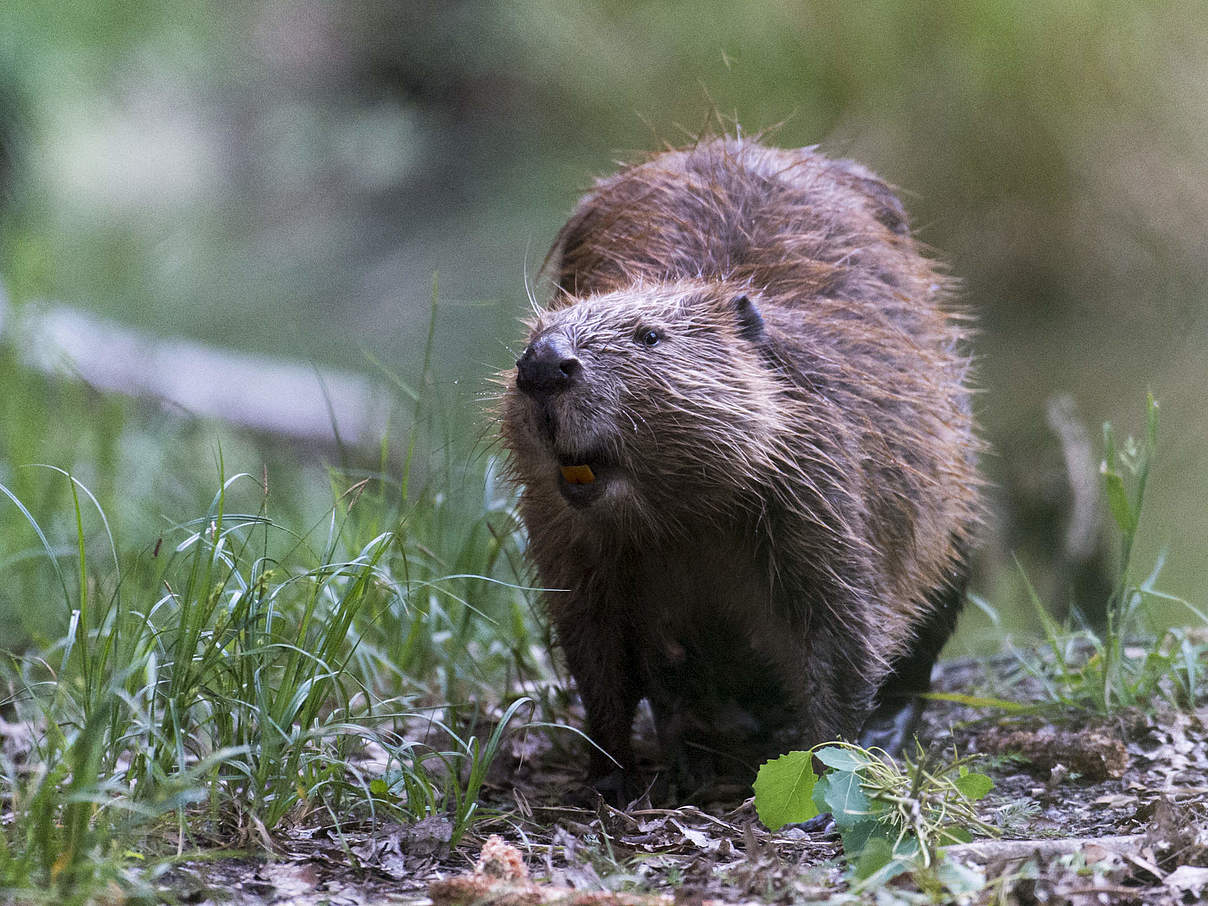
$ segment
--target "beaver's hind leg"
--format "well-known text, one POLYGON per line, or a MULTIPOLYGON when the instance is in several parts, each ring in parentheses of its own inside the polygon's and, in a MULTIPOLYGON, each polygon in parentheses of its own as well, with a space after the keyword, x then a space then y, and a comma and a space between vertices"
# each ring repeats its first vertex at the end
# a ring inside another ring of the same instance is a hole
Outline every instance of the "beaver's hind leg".
POLYGON ((891 672, 878 690, 874 711, 865 722, 860 735, 860 744, 867 748, 878 747, 895 756, 901 754, 903 748, 916 732, 924 705, 921 695, 929 691, 932 670, 940 652, 951 635, 964 602, 969 573, 967 557, 963 557, 949 582, 929 596, 929 616, 920 627, 911 649, 893 662, 891 672))

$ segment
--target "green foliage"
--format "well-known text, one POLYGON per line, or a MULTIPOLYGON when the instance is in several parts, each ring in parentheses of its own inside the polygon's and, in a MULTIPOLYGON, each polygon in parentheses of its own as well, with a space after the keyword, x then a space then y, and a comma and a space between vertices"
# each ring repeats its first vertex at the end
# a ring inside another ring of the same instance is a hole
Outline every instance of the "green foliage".
POLYGON ((772 830, 829 812, 843 841, 851 878, 859 887, 881 885, 902 872, 934 873, 936 856, 944 844, 968 841, 972 831, 994 834, 994 829, 978 817, 973 803, 985 796, 994 785, 988 776, 969 770, 969 758, 938 765, 919 751, 915 759, 905 759, 901 769, 891 759, 850 744, 834 743, 786 754, 761 766, 754 785, 756 810, 762 822, 772 830), (825 767, 821 775, 815 774, 814 761, 825 767))
MULTIPOLYGON (((41 540, 55 572, 67 633, 45 652, 11 657, 4 675, 19 722, 36 735, 22 761, 2 764, 0 786, 14 818, 0 829, 0 887, 44 886, 67 896, 84 889, 104 871, 109 848, 158 816, 176 812, 179 831, 194 841, 246 841, 255 830, 271 832, 286 816, 319 807, 344 820, 385 812, 405 821, 447 813, 457 839, 477 816, 482 779, 525 699, 504 710, 484 744, 470 731, 474 713, 462 705, 481 684, 532 671, 512 656, 522 645, 502 646, 485 611, 508 613, 519 589, 492 576, 511 571, 499 550, 510 544, 507 522, 496 524, 494 552, 471 529, 469 538, 417 538, 387 531, 364 540, 352 510, 368 501, 345 497, 314 532, 299 534, 270 519, 264 495, 257 512, 232 512, 228 505, 246 474, 225 480, 205 516, 180 524, 158 552, 123 567, 110 536, 111 574, 107 580, 90 558, 81 499, 92 497, 72 476, 60 473, 72 487, 77 587, 58 563, 64 558, 16 494, 0 486, 41 540), (371 742, 387 754, 388 764, 376 769, 397 778, 388 791, 362 778, 361 754, 371 742), (449 543, 479 553, 476 561, 453 561, 482 571, 444 576, 435 562, 449 543), (418 728, 449 746, 416 743, 411 734, 418 728)), ((414 505, 413 534, 442 509, 427 491, 414 505)))
POLYGON ((1139 582, 1135 576, 1134 553, 1151 466, 1157 449, 1159 407, 1151 394, 1147 401, 1145 434, 1140 441, 1130 436, 1118 447, 1110 424, 1104 424, 1104 455, 1100 468, 1103 490, 1119 539, 1119 559, 1105 627, 1102 633, 1088 627, 1076 629, 1056 623, 1029 584, 1029 593, 1044 632, 1049 656, 1043 660, 1021 658, 1030 674, 1041 682, 1048 699, 1065 707, 1109 715, 1127 707, 1148 706, 1161 697, 1183 708, 1193 707, 1204 692, 1203 675, 1208 646, 1184 629, 1157 630, 1151 611, 1154 603, 1178 604, 1203 624, 1208 624, 1208 616, 1187 601, 1155 588, 1165 558, 1159 557, 1153 569, 1139 582))
POLYGON ((754 784, 756 809, 760 819, 766 827, 774 831, 789 823, 806 821, 818 814, 818 809, 813 800, 813 793, 817 780, 813 765, 813 750, 806 752, 790 752, 764 764, 760 769, 754 784))
POLYGON ((304 523, 292 491, 298 469, 226 476, 223 443, 217 446, 218 489, 191 519, 173 520, 131 551, 121 532, 145 537, 155 511, 189 495, 158 495, 160 477, 123 480, 121 456, 90 458, 77 441, 113 431, 123 439, 98 447, 117 451, 139 434, 132 406, 119 409, 124 423, 104 426, 73 410, 72 388, 30 376, 0 351, 0 365, 15 376, 3 405, 31 424, 29 432, 0 432, 6 453, 0 485, 1 614, 15 621, 0 668, 0 710, 21 737, 6 743, 0 763, 0 896, 35 896, 75 903, 116 882, 130 895, 140 888, 138 864, 153 869, 171 825, 175 847, 258 846, 283 822, 319 809, 337 825, 387 816, 406 821, 439 814, 450 819, 455 843, 482 814, 481 785, 511 726, 527 715, 528 698, 510 701, 512 688, 548 677, 548 651, 519 577, 521 545, 508 494, 499 492, 492 459, 466 470, 464 445, 436 415, 438 391, 425 369, 424 390, 406 402, 412 416, 401 480, 386 438, 378 472, 348 466, 328 472, 332 503, 304 523), (59 418, 82 425, 74 438, 53 429, 59 418), (95 495, 75 471, 86 472, 108 492, 95 495), (42 401, 53 394, 63 399, 55 419, 42 401), (119 513, 113 520, 99 501, 107 495, 119 513), (56 459, 71 468, 22 465, 56 459), (270 494, 271 473, 286 477, 270 494))

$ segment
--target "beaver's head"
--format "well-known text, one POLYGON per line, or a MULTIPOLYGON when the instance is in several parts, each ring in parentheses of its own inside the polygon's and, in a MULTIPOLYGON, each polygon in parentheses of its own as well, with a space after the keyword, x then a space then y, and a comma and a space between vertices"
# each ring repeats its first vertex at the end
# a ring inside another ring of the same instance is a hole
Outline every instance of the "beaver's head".
POLYGON ((529 342, 507 380, 503 414, 503 438, 513 454, 513 470, 528 492, 582 510, 628 509, 634 506, 691 510, 695 504, 714 509, 737 488, 751 485, 776 443, 776 398, 782 386, 768 360, 767 333, 755 293, 727 284, 681 282, 629 288, 622 291, 569 300, 541 314, 531 327, 529 342))

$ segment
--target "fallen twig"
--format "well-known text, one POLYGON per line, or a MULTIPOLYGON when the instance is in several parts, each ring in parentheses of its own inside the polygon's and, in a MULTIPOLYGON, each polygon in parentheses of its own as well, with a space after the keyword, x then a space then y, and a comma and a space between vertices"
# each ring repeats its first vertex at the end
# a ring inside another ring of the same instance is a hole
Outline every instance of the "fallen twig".
POLYGON ((1093 844, 1113 853, 1124 855, 1138 852, 1146 840, 1145 834, 1111 836, 1021 840, 988 840, 952 845, 945 848, 945 853, 953 857, 974 859, 980 861, 1025 859, 1037 855, 1045 858, 1073 853, 1093 844))

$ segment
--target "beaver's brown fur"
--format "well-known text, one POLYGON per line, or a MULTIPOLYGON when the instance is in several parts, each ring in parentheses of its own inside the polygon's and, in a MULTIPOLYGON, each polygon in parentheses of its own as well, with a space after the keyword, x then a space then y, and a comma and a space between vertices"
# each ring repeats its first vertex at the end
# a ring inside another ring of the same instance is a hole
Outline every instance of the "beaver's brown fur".
MULTIPOLYGON (((964 587, 964 556, 978 518, 975 440, 969 402, 964 321, 944 309, 947 282, 910 236, 902 206, 884 183, 855 163, 828 159, 811 149, 779 150, 745 138, 717 138, 658 154, 596 184, 559 234, 547 264, 558 289, 532 325, 530 340, 503 400, 503 432, 536 567, 560 641, 585 705, 589 735, 626 771, 632 768, 631 727, 639 700, 650 698, 663 745, 677 754, 686 741, 749 760, 839 737, 854 739, 878 705, 885 720, 918 714, 891 696, 925 690, 934 658, 951 631, 964 587)), ((608 775, 614 762, 593 751, 592 774, 608 775)), ((884 738, 899 744, 909 719, 884 738)))

